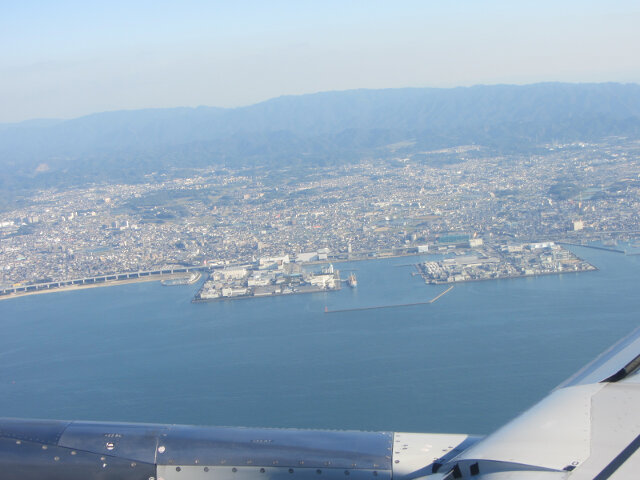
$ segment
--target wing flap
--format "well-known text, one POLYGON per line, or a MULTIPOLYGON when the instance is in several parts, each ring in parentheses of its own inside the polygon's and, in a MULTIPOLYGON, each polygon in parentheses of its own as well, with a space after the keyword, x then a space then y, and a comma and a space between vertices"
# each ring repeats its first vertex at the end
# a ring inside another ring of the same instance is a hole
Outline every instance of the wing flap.
MULTIPOLYGON (((615 344, 589 363, 575 374, 557 387, 558 389, 570 386, 609 381, 619 372, 632 364, 638 357, 640 353, 640 327, 615 344)), ((636 365, 633 370, 637 369, 638 365, 636 365)), ((626 372, 627 375, 632 372, 626 372)))
POLYGON ((496 467, 497 471, 510 469, 535 471, 541 468, 564 473, 572 480, 604 480, 621 477, 618 471, 629 470, 629 465, 638 463, 638 451, 640 447, 640 411, 637 407, 640 403, 640 329, 636 329, 633 333, 609 349, 560 386, 535 406, 473 446, 451 461, 446 467, 479 465, 479 474, 485 474, 482 469, 496 467))

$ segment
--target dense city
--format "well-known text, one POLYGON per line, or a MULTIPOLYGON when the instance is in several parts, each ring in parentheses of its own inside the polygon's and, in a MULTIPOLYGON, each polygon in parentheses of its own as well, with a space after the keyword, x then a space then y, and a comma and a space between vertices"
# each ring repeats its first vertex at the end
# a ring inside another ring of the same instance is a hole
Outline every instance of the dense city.
POLYGON ((137 184, 103 184, 60 191, 44 190, 36 192, 29 202, 14 210, 0 213, 0 290, 84 278, 192 267, 209 268, 259 262, 260 258, 288 255, 296 263, 323 262, 429 252, 446 252, 451 245, 467 245, 475 241, 500 248, 547 241, 584 243, 590 241, 634 240, 640 231, 640 142, 613 138, 599 144, 582 143, 547 145, 534 154, 491 155, 486 148, 473 145, 416 154, 403 152, 403 146, 388 146, 395 158, 369 159, 308 170, 214 167, 177 174, 148 174, 148 181, 137 184))

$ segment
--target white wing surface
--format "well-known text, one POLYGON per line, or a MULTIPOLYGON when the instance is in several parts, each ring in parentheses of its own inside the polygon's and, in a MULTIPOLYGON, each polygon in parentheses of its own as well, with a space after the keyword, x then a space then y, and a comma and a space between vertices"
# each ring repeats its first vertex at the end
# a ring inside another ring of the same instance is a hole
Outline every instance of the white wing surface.
POLYGON ((426 478, 469 478, 502 480, 511 479, 532 479, 605 480, 640 479, 640 328, 615 345, 553 391, 539 403, 492 434, 477 442, 439 468, 426 478))

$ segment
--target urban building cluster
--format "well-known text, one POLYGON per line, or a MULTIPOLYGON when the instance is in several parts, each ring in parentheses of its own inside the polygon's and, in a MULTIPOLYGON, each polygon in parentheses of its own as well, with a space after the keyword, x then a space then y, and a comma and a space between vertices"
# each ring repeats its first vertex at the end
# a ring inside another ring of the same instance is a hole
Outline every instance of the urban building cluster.
POLYGON ((492 248, 473 249, 465 255, 436 261, 425 262, 417 265, 419 271, 427 283, 440 284, 499 279, 562 273, 591 271, 596 269, 593 265, 575 256, 572 252, 552 242, 539 242, 526 244, 507 244, 492 248))
POLYGON ((288 256, 269 258, 261 258, 257 266, 252 265, 231 267, 214 270, 196 295, 194 301, 208 301, 220 299, 230 299, 317 292, 331 290, 338 290, 342 287, 339 271, 334 269, 333 265, 321 268, 320 272, 305 272, 300 264, 291 263, 288 256))
POLYGON ((179 175, 151 175, 139 184, 105 184, 61 190, 40 190, 15 210, 0 212, 0 288, 126 272, 149 271, 189 266, 232 266, 257 262, 260 257, 288 256, 301 262, 330 261, 441 249, 452 236, 481 241, 488 245, 564 240, 574 242, 635 237, 640 230, 640 143, 614 137, 600 144, 548 145, 535 154, 489 155, 487 150, 476 146, 415 154, 398 152, 393 161, 369 159, 297 171, 293 168, 232 168, 213 167, 179 175))

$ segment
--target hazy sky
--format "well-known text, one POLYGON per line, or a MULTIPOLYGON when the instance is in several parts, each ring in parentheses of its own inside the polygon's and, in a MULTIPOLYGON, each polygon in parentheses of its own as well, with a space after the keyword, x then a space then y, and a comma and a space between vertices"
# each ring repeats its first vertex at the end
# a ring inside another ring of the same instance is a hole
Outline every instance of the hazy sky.
POLYGON ((503 83, 530 83, 542 81, 595 82, 640 82, 640 6, 639 0, 593 1, 537 1, 426 0, 404 1, 295 0, 161 1, 57 1, 0 1, 0 123, 47 117, 68 118, 100 111, 137 108, 205 105, 229 107, 247 105, 276 96, 340 89, 436 86, 441 87, 503 83))

